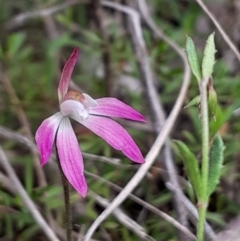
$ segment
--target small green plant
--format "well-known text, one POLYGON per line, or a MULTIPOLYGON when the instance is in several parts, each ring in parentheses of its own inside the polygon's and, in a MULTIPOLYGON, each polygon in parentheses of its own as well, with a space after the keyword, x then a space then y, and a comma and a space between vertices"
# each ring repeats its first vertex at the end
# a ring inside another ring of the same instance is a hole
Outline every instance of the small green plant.
POLYGON ((208 205, 208 201, 211 194, 215 189, 220 178, 223 159, 224 146, 220 135, 217 131, 211 139, 209 125, 209 117, 214 119, 216 122, 217 99, 217 95, 214 89, 212 75, 215 62, 215 54, 214 33, 208 37, 204 51, 201 68, 200 66, 193 41, 190 37, 187 37, 186 48, 187 57, 193 74, 196 78, 198 82, 199 91, 199 95, 194 98, 186 107, 189 107, 194 105, 198 105, 200 110, 200 115, 202 134, 202 142, 201 165, 199 165, 197 157, 192 152, 182 141, 176 141, 180 153, 184 161, 187 175, 198 200, 198 212, 199 216, 197 228, 197 237, 198 241, 204 241, 204 224, 206 217, 206 213, 208 205), (212 138, 212 144, 210 143, 212 138))

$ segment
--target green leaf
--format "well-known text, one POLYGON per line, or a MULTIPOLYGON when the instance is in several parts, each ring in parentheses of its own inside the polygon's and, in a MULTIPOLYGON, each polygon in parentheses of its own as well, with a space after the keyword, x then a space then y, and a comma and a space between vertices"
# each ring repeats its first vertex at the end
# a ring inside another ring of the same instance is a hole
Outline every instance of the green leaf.
POLYGON ((34 239, 34 235, 36 235, 36 234, 39 230, 39 226, 35 224, 32 225, 28 227, 23 231, 22 231, 20 235, 18 235, 18 239, 21 240, 31 240, 31 239, 33 240, 34 239))
POLYGON ((194 191, 195 191, 196 195, 198 198, 201 197, 201 177, 199 169, 198 164, 197 158, 195 156, 184 143, 180 141, 176 141, 177 146, 181 155, 183 158, 184 164, 186 171, 187 175, 192 186, 194 191))
POLYGON ((106 222, 103 224, 105 228, 110 229, 115 229, 119 226, 118 223, 111 221, 107 221, 109 222, 106 222))
POLYGON ((193 41, 190 37, 187 36, 186 45, 186 51, 190 67, 191 67, 192 72, 199 82, 202 78, 201 77, 201 72, 199 63, 198 58, 196 52, 195 45, 193 41))
POLYGON ((211 77, 213 71, 213 67, 215 63, 215 53, 216 51, 214 41, 214 33, 212 33, 208 38, 206 42, 202 63, 202 74, 203 78, 209 79, 207 78, 211 77))
POLYGON ((198 106, 200 103, 200 98, 201 100, 200 95, 199 95, 195 97, 185 106, 184 107, 185 109, 193 106, 198 106))
POLYGON ((226 226, 226 221, 225 223, 223 214, 212 212, 207 212, 206 216, 207 220, 211 222, 213 224, 215 224, 223 228, 226 226))
POLYGON ((222 126, 228 122, 231 117, 232 119, 232 114, 234 109, 233 106, 232 106, 222 109, 220 105, 217 105, 215 122, 214 120, 211 120, 210 123, 210 136, 213 137, 215 133, 217 133, 222 126))
POLYGON ((10 35, 10 36, 8 40, 9 52, 11 57, 14 57, 15 53, 16 55, 18 51, 19 51, 23 44, 26 38, 26 35, 27 34, 19 32, 21 33, 17 33, 10 35))
POLYGON ((210 86, 208 96, 208 102, 209 112, 211 116, 214 120, 215 121, 216 121, 216 117, 217 105, 217 95, 215 90, 213 86, 210 86))
POLYGON ((223 142, 219 134, 216 134, 214 138, 213 143, 210 150, 209 157, 209 165, 208 184, 208 195, 209 195, 213 192, 216 187, 218 183, 220 178, 223 160, 223 155, 224 147, 223 142))

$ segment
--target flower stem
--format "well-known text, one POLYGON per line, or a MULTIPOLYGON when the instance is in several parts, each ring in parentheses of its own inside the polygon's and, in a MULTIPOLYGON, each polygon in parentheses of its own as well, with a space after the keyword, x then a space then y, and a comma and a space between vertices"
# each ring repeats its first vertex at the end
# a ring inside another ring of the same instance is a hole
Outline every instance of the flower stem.
POLYGON ((206 212, 207 207, 208 203, 208 193, 207 193, 209 165, 209 125, 208 108, 208 104, 207 89, 208 79, 203 79, 200 83, 201 105, 201 113, 202 135, 202 166, 201 170, 202 182, 201 189, 202 187, 202 194, 200 198, 199 197, 199 202, 198 209, 199 217, 197 229, 197 237, 198 241, 203 241, 204 237, 204 227, 206 212))
POLYGON ((68 181, 65 176, 63 172, 60 164, 60 160, 58 154, 56 154, 57 158, 56 158, 58 163, 59 171, 60 169, 61 178, 63 186, 64 195, 65 211, 65 218, 66 230, 66 234, 67 240, 65 241, 71 241, 71 232, 72 228, 71 221, 72 217, 71 216, 71 211, 70 198, 69 185, 68 181))

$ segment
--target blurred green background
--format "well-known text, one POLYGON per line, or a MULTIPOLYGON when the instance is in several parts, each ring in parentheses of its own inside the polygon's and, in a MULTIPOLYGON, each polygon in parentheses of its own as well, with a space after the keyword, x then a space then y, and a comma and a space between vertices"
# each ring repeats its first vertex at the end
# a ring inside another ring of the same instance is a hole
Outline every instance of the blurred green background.
MULTIPOLYGON (((38 126, 46 118, 58 110, 57 88, 62 68, 74 47, 80 47, 80 57, 73 74, 73 82, 84 92, 95 98, 112 95, 129 104, 145 115, 149 120, 144 129, 128 121, 121 121, 136 141, 145 156, 154 140, 147 102, 144 96, 140 78, 140 73, 130 39, 125 15, 109 8, 100 8, 100 23, 96 17, 93 5, 86 1, 74 1, 42 0, 34 1, 0 0, 0 125, 29 138, 33 137, 38 126), (43 9, 50 9, 51 14, 39 15, 43 9)), ((201 57, 205 40, 210 33, 216 32, 217 63, 214 68, 214 83, 220 106, 217 116, 217 122, 211 122, 212 133, 219 129, 226 145, 223 174, 219 186, 211 198, 209 207, 208 220, 214 229, 218 231, 239 214, 240 202, 239 151, 240 127, 240 94, 239 63, 208 18, 194 1, 182 0, 150 0, 148 4, 153 19, 166 34, 184 49, 187 34, 193 38, 201 57)), ((54 165, 48 164, 43 168, 47 182, 46 187, 39 182, 37 171, 40 166, 34 166, 34 155, 29 149, 12 138, 4 138, 0 133, 0 142, 26 190, 49 222, 49 214, 60 228, 64 226, 64 207, 60 177, 54 165)), ((118 185, 124 187, 136 171, 138 167, 82 126, 73 123, 82 151, 92 154, 121 159, 121 165, 115 165, 98 160, 94 160, 84 157, 86 171, 96 175, 95 177, 86 175, 90 190, 111 201, 118 192, 98 178, 102 178, 118 185)), ((163 41, 157 41, 149 28, 143 23, 143 33, 156 82, 155 84, 167 114, 170 112, 178 94, 183 79, 183 67, 180 57, 163 41)), ((47 239, 22 203, 20 198, 3 185, 0 185, 0 240, 10 240, 25 241, 29 240, 42 241, 47 239)), ((156 162, 155 166, 137 188, 134 193, 142 199, 174 217, 174 213, 171 196, 162 179, 163 170, 160 162, 156 162)), ((121 206, 129 216, 145 228, 147 233, 158 241, 177 240, 176 231, 171 224, 129 199, 121 206)), ((198 108, 182 109, 171 138, 184 140, 195 153, 199 154, 201 147, 201 131, 198 116, 198 108)), ((82 229, 86 230, 104 209, 91 193, 84 200, 73 190, 71 196, 73 215, 73 229, 76 235, 82 229)), ((219 20, 235 44, 240 47, 240 11, 236 1, 216 1, 212 0, 208 2, 209 7, 219 20)), ((136 241, 141 239, 111 216, 102 225, 95 235, 96 240, 115 240, 136 241)), ((186 178, 181 158, 173 149, 175 162, 179 171, 179 179, 186 178)), ((199 93, 196 81, 193 77, 185 104, 199 93)), ((183 183, 184 190, 195 205, 196 201, 189 186, 183 183)), ((126 5, 129 1, 115 1, 126 5)))

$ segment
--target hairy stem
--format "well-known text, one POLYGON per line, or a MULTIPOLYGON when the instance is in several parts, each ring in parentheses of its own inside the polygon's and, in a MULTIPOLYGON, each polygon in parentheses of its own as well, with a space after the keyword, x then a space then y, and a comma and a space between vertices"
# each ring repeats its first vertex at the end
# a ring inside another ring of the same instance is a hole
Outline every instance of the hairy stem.
POLYGON ((201 105, 201 113, 202 135, 202 166, 201 170, 202 180, 202 187, 201 185, 202 191, 202 196, 200 197, 198 207, 199 217, 197 229, 197 235, 198 241, 203 241, 204 237, 204 225, 208 200, 207 188, 208 182, 209 157, 209 125, 208 110, 207 87, 208 79, 203 79, 200 83, 201 105))
POLYGON ((61 176, 61 178, 63 186, 64 195, 65 211, 65 215, 66 233, 66 237, 67 237, 66 241, 71 241, 71 232, 72 228, 71 221, 72 217, 71 216, 71 211, 70 198, 69 185, 68 181, 65 176, 63 172, 60 164, 60 160, 58 154, 56 154, 56 157, 57 161, 61 176))

